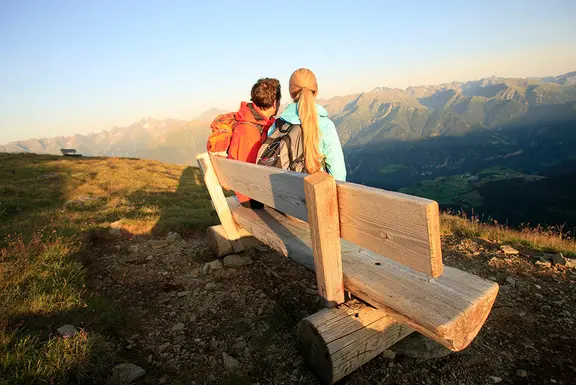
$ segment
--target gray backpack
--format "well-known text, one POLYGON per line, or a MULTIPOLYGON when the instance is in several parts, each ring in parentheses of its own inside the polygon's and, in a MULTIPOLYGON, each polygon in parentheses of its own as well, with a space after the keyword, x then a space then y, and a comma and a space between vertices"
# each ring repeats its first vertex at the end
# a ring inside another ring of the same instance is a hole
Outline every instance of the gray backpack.
POLYGON ((294 124, 290 124, 280 119, 276 120, 276 129, 266 140, 261 147, 258 153, 258 159, 257 164, 299 172, 305 172, 304 161, 303 134, 301 125, 294 124))

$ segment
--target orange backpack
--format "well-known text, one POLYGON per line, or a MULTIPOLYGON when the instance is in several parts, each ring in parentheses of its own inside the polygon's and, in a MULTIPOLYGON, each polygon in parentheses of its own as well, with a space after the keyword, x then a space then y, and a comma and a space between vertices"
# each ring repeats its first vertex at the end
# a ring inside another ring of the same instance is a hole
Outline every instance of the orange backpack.
POLYGON ((212 132, 208 138, 207 145, 207 150, 211 155, 227 157, 232 136, 236 123, 235 112, 231 112, 217 116, 211 124, 211 128, 212 132))

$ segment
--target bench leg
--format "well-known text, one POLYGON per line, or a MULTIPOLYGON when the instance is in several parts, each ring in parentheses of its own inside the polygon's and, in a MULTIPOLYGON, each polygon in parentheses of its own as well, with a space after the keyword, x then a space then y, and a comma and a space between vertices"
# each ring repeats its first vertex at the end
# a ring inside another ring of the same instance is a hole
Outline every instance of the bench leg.
MULTIPOLYGON (((235 253, 234 247, 222 225, 216 225, 208 228, 206 232, 206 239, 212 255, 215 259, 223 257, 235 253)), ((262 243, 245 230, 242 228, 238 228, 238 232, 241 238, 240 239, 244 249, 247 249, 262 245, 262 243)))
POLYGON ((396 321, 385 312, 371 307, 357 300, 351 300, 335 308, 322 310, 302 320, 298 327, 298 347, 307 364, 311 369, 324 384, 333 384, 354 371, 414 331, 410 328, 396 321))

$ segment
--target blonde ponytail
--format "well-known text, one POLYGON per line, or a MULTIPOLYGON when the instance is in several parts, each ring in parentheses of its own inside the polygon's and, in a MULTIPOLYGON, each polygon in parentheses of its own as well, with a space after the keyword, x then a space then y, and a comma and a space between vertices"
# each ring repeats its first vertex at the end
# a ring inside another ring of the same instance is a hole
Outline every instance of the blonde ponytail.
POLYGON ((311 174, 321 170, 324 156, 321 153, 319 148, 320 138, 320 133, 315 98, 318 91, 317 81, 313 73, 307 69, 299 69, 293 73, 290 79, 290 94, 294 102, 298 103, 298 113, 301 123, 303 135, 305 170, 311 174))

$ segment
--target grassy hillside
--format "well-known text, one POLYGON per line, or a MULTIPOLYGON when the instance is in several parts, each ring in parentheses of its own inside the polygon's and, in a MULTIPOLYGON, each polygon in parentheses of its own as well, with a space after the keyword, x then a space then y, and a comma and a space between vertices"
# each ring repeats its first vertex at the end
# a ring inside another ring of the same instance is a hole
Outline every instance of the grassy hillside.
POLYGON ((117 303, 103 296, 92 293, 87 289, 86 267, 82 264, 82 251, 90 239, 113 234, 114 222, 121 221, 124 236, 165 232, 169 229, 185 233, 214 223, 217 219, 212 213, 211 204, 198 178, 198 170, 190 167, 168 165, 153 161, 110 158, 92 158, 70 159, 53 156, 0 154, 0 246, 0 383, 30 383, 34 380, 52 383, 82 382, 91 383, 107 375, 115 355, 110 336, 115 327, 123 321, 117 303), (84 331, 69 339, 60 338, 55 329, 67 323, 88 326, 84 331))
MULTIPOLYGON (((89 271, 90 267, 84 251, 104 239, 118 237, 125 240, 144 238, 151 234, 164 234, 169 231, 178 231, 186 236, 218 222, 196 168, 164 164, 154 161, 112 158, 68 158, 23 154, 0 154, 0 233, 4 235, 0 242, 0 383, 97 383, 105 380, 113 364, 119 361, 116 335, 118 327, 128 322, 119 303, 103 290, 97 292, 91 288, 89 271), (61 338, 55 329, 65 324, 80 326, 82 331, 71 338, 61 338)), ((544 251, 560 251, 576 257, 576 243, 547 230, 535 229, 512 231, 501 226, 485 225, 459 217, 443 215, 443 232, 471 238, 480 238, 495 243, 503 242, 544 251)), ((115 285, 125 286, 123 275, 115 285)), ((152 285, 145 277, 143 287, 152 285)), ((115 254, 125 252, 114 248, 115 254)))

